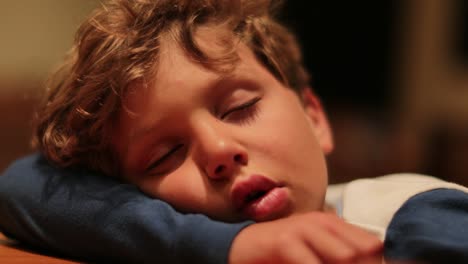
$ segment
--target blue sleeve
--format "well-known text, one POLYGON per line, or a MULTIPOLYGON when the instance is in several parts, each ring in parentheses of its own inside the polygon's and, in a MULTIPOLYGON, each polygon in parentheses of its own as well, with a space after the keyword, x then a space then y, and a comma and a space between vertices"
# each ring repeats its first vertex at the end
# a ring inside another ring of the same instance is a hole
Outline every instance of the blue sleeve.
POLYGON ((410 199, 397 211, 389 225, 384 243, 385 253, 385 257, 390 260, 407 260, 420 261, 424 263, 468 263, 468 194, 461 191, 450 189, 437 189, 416 195, 410 199))
POLYGON ((178 213, 167 204, 159 200, 150 198, 139 192, 136 187, 88 172, 75 170, 60 170, 49 165, 44 158, 36 154, 15 162, 0 178, 0 231, 11 237, 28 244, 79 259, 94 261, 140 263, 226 263, 231 243, 239 231, 251 222, 231 224, 214 221, 202 215, 178 213))

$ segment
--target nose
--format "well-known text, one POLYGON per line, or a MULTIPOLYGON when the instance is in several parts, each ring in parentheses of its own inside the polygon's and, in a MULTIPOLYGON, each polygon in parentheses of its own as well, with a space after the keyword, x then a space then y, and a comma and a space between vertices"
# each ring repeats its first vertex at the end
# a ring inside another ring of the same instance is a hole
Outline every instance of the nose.
POLYGON ((243 146, 235 140, 233 131, 219 126, 213 126, 205 123, 203 124, 199 124, 199 129, 197 129, 194 146, 194 158, 198 161, 199 165, 208 177, 213 180, 222 180, 231 178, 241 167, 248 164, 248 155, 244 146, 243 146))

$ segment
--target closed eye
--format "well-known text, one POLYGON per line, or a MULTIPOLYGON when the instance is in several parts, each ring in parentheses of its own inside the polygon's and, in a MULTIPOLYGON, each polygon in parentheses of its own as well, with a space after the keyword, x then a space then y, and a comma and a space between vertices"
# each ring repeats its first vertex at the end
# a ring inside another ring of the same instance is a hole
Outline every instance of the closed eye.
POLYGON ((247 123, 253 120, 256 116, 258 108, 257 109, 256 105, 261 99, 261 97, 255 97, 253 99, 234 107, 230 109, 220 117, 222 118, 220 119, 230 121, 239 122, 243 124, 247 123))
POLYGON ((146 168, 146 172, 149 172, 162 165, 168 160, 169 160, 174 153, 184 146, 183 144, 179 144, 177 145, 166 153, 160 157, 146 168))

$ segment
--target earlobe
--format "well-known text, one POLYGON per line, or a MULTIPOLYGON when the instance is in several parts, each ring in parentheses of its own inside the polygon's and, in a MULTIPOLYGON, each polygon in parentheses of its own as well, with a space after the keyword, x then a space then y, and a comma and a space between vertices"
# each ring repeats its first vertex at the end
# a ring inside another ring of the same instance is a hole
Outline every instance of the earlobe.
POLYGON ((333 138, 331 129, 325 112, 319 99, 312 91, 311 87, 304 87, 301 92, 302 101, 304 106, 304 110, 307 116, 310 120, 314 129, 317 139, 318 139, 324 153, 328 154, 332 152, 333 148, 333 138))

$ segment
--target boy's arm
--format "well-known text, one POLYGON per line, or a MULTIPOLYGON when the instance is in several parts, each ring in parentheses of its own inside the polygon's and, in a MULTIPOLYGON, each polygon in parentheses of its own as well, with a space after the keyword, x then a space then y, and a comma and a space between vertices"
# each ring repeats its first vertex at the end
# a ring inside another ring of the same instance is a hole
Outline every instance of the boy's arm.
POLYGON ((384 247, 385 257, 391 260, 405 260, 422 261, 422 263, 468 263, 468 194, 461 191, 449 189, 437 189, 416 195, 407 201, 394 216, 387 230, 384 247))
POLYGON ((84 171, 61 170, 52 167, 40 155, 33 155, 14 163, 0 178, 0 231, 12 237, 29 244, 81 259, 98 261, 103 260, 117 262, 144 263, 150 262, 171 263, 226 263, 232 241, 239 231, 250 223, 228 224, 214 221, 202 215, 184 215, 175 211, 167 204, 159 200, 149 198, 140 192, 133 186, 125 184, 84 171))

